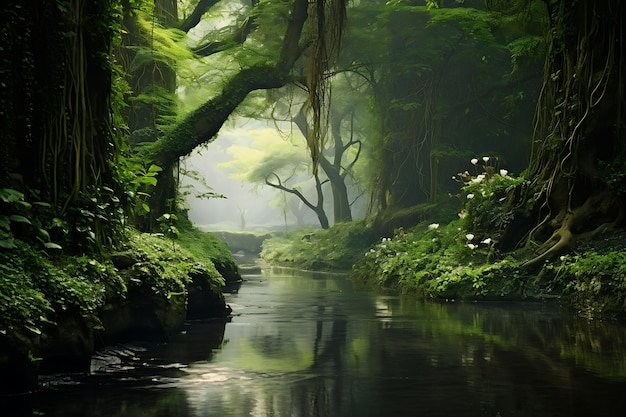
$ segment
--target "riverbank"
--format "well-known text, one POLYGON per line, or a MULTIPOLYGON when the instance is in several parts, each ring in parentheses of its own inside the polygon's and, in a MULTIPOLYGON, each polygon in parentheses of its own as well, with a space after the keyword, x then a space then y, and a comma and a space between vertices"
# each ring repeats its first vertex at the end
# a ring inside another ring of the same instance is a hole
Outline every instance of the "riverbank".
POLYGON ((410 293, 426 299, 449 300, 494 300, 503 301, 552 300, 574 309, 578 314, 588 317, 608 319, 626 319, 626 257, 624 233, 607 234, 598 239, 582 242, 568 254, 544 263, 539 269, 527 270, 524 264, 534 255, 527 249, 505 252, 498 249, 494 240, 486 238, 479 241, 465 228, 461 218, 443 225, 425 222, 406 230, 400 227, 392 234, 381 236, 363 222, 336 225, 329 230, 299 232, 273 237, 265 241, 261 257, 271 263, 309 269, 330 270, 349 270, 353 280, 374 288, 391 288, 402 293, 410 293))
POLYGON ((21 392, 37 389, 37 376, 43 372, 88 372, 92 354, 100 347, 140 337, 153 340, 167 340, 180 329, 188 318, 225 317, 231 312, 222 295, 222 286, 241 280, 237 264, 227 246, 213 235, 191 230, 184 231, 179 243, 158 234, 148 234, 126 229, 126 240, 113 251, 96 256, 72 256, 44 252, 19 241, 11 251, 0 251, 0 292, 2 296, 0 331, 0 393, 21 392))

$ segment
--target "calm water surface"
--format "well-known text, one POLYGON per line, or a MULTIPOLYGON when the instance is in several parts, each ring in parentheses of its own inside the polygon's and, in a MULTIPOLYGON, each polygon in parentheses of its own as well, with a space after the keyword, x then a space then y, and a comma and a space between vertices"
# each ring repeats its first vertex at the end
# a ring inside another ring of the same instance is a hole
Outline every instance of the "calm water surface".
POLYGON ((424 303, 409 297, 377 294, 357 289, 343 276, 269 268, 256 275, 246 275, 241 288, 226 297, 234 312, 231 322, 191 322, 174 341, 167 344, 136 343, 112 347, 99 353, 93 360, 91 375, 56 376, 42 379, 47 388, 36 394, 2 399, 2 416, 105 416, 109 417, 308 416, 490 416, 494 417, 533 416, 624 416, 626 388, 626 327, 580 319, 547 304, 424 303))

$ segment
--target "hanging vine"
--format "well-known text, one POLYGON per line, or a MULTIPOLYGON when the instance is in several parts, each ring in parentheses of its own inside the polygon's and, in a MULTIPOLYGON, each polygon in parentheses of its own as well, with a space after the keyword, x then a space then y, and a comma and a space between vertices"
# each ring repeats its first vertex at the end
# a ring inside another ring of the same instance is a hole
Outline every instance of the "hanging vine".
POLYGON ((625 93, 624 22, 626 7, 623 2, 614 0, 605 2, 584 2, 546 1, 551 25, 548 55, 544 69, 545 78, 536 116, 535 148, 528 176, 532 181, 525 199, 543 203, 538 210, 542 217, 529 234, 530 239, 537 239, 544 242, 539 248, 539 256, 527 264, 532 266, 568 248, 577 239, 596 235, 617 226, 624 216, 623 205, 618 196, 607 187, 598 168, 601 161, 613 161, 626 151, 624 120, 626 116, 623 99, 625 93), (548 239, 541 237, 552 232, 548 239))
POLYGON ((63 48, 65 55, 62 66, 62 83, 61 94, 57 102, 58 107, 51 112, 41 140, 41 170, 51 192, 52 201, 60 206, 62 212, 66 210, 73 200, 91 184, 98 183, 107 167, 107 149, 111 145, 106 137, 110 133, 106 127, 110 123, 108 110, 110 89, 110 74, 99 80, 88 79, 99 73, 95 66, 100 65, 94 55, 108 51, 93 51, 94 39, 102 33, 93 34, 89 40, 89 33, 101 28, 93 26, 94 3, 77 0, 70 0, 64 3, 65 10, 63 23, 64 37, 63 48), (97 102, 98 110, 93 109, 93 102, 97 102))
POLYGON ((318 0, 313 3, 311 15, 314 23, 314 34, 311 49, 311 54, 307 76, 307 83, 308 95, 307 106, 311 114, 311 128, 307 138, 307 143, 313 164, 313 173, 317 173, 319 159, 324 148, 325 135, 328 125, 331 94, 329 73, 333 65, 333 60, 339 52, 341 44, 341 38, 346 18, 345 0, 318 0))

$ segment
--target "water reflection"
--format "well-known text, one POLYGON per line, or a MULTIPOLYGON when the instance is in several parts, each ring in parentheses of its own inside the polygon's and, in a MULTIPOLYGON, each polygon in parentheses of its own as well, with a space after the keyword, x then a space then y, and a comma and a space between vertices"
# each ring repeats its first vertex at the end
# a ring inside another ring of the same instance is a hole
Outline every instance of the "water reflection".
POLYGON ((169 344, 155 345, 135 344, 111 348, 94 359, 94 374, 87 378, 73 377, 36 395, 5 400, 22 410, 15 415, 33 415, 34 411, 50 416, 168 416, 191 417, 220 416, 534 416, 613 416, 619 414, 619 400, 626 387, 626 328, 610 323, 592 322, 572 316, 555 306, 543 304, 451 303, 422 302, 410 297, 356 291, 344 276, 308 273, 273 268, 246 277, 241 287, 227 298, 233 310, 232 322, 190 322, 184 332, 169 344))

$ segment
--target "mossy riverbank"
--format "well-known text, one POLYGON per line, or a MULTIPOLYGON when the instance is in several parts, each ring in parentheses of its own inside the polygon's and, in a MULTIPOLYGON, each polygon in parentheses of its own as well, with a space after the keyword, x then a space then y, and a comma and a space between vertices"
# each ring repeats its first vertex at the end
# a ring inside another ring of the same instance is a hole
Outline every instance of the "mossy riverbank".
POLYGON ((213 235, 187 228, 178 242, 156 234, 147 234, 128 229, 126 239, 115 251, 95 256, 71 256, 44 252, 19 241, 14 249, 0 252, 0 360, 1 392, 20 392, 36 389, 38 375, 42 372, 88 372, 91 356, 97 348, 135 338, 166 340, 181 328, 187 318, 227 317, 230 311, 224 300, 222 288, 226 282, 240 281, 238 267, 228 247, 213 235))
POLYGON ((337 225, 329 230, 291 232, 287 235, 275 236, 265 241, 261 257, 271 263, 309 269, 348 271, 354 282, 376 288, 388 288, 432 300, 478 300, 521 301, 536 300, 558 302, 587 317, 618 319, 626 319, 626 256, 623 233, 616 233, 578 245, 572 253, 544 263, 539 270, 530 271, 524 268, 524 263, 533 256, 527 249, 504 253, 498 250, 489 238, 479 240, 465 229, 463 219, 458 219, 443 225, 425 222, 407 230, 400 228, 390 236, 380 236, 364 222, 337 225))

